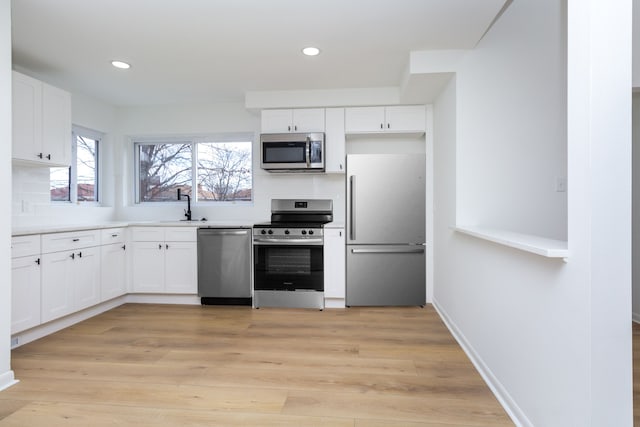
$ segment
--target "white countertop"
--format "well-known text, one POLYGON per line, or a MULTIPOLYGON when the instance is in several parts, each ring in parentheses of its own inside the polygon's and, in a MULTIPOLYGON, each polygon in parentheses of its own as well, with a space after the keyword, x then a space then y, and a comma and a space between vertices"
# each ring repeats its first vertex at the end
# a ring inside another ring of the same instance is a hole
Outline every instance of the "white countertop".
POLYGON ((132 226, 144 226, 185 227, 199 227, 222 228, 251 228, 253 223, 240 223, 236 221, 177 221, 134 221, 128 222, 120 221, 97 223, 69 224, 61 225, 37 225, 16 227, 12 228, 12 236, 16 236, 51 233, 78 231, 93 229, 101 229, 132 226))

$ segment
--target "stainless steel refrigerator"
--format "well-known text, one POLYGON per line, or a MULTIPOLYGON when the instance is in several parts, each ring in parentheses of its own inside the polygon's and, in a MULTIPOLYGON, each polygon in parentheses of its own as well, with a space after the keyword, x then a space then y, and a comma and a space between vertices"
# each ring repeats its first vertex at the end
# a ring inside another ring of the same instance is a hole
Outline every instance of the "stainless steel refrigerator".
POLYGON ((421 154, 356 154, 347 156, 347 191, 346 306, 399 306, 424 305, 426 301, 425 240, 425 199, 426 195, 425 174, 425 156, 421 154))

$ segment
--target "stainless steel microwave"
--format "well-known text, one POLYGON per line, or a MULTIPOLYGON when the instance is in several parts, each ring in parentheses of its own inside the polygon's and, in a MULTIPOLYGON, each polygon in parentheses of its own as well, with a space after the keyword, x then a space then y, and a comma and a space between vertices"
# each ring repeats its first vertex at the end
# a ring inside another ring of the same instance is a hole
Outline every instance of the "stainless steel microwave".
POLYGON ((271 172, 322 172, 325 168, 325 133, 314 132, 314 133, 261 134, 260 140, 261 154, 261 168, 271 172))

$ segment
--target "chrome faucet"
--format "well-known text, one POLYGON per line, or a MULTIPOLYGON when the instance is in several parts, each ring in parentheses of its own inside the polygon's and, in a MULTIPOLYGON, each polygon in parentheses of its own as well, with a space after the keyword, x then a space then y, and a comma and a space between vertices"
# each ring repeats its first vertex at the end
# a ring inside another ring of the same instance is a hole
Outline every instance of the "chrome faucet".
POLYGON ((184 215, 186 218, 186 220, 191 221, 192 219, 191 204, 191 200, 190 195, 181 195, 181 190, 179 187, 177 190, 177 197, 180 201, 182 197, 186 197, 187 199, 187 208, 184 215))

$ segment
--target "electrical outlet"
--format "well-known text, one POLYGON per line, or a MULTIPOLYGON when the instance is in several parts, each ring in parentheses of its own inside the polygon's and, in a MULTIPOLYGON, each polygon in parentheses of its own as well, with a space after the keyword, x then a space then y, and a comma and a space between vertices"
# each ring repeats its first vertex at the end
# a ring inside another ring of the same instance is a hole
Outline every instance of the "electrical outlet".
POLYGON ((565 177, 557 177, 556 180, 556 192, 566 192, 567 190, 567 178, 565 177))

